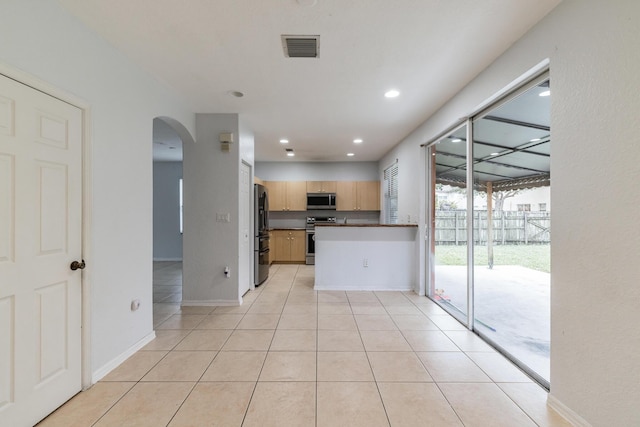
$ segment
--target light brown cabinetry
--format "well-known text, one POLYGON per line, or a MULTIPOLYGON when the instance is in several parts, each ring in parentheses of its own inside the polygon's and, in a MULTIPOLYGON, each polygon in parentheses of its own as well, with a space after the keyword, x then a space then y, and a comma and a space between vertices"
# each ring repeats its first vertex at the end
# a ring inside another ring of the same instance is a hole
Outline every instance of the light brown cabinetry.
POLYGON ((306 234, 305 230, 273 230, 272 250, 273 252, 272 261, 277 262, 305 262, 305 240, 306 234))
POLYGON ((306 181, 265 181, 265 185, 267 189, 269 198, 269 211, 306 211, 306 181))
POLYGON ((375 211, 380 210, 380 186, 379 181, 338 181, 336 195, 337 211, 375 211))
POLYGON ((306 181, 306 189, 307 193, 336 193, 337 189, 337 181, 306 181))

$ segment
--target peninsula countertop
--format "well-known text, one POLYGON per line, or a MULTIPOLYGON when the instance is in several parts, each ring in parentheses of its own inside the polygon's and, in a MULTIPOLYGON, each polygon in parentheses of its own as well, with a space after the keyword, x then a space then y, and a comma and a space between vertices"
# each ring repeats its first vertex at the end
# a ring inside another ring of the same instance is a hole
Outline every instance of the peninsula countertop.
POLYGON ((316 227, 418 227, 418 224, 365 224, 349 223, 343 224, 345 223, 338 224, 324 223, 315 224, 316 227))

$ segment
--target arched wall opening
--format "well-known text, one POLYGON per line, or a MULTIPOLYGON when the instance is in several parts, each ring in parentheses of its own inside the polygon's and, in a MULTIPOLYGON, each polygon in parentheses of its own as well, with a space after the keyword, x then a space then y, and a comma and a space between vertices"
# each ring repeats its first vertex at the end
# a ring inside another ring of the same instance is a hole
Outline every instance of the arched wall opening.
POLYGON ((183 235, 184 225, 182 208, 183 192, 182 180, 183 174, 183 144, 193 144, 194 140, 189 131, 178 121, 169 117, 155 117, 153 121, 153 281, 154 328, 180 310, 180 304, 182 300, 182 271, 183 235))

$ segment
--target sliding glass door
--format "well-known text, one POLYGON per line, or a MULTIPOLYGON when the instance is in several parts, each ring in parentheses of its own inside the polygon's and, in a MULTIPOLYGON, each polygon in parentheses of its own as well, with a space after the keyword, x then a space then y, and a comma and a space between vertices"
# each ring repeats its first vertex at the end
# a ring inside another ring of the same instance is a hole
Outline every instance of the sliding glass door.
POLYGON ((446 310, 519 365, 543 385, 549 387, 550 313, 550 92, 548 77, 543 76, 509 95, 476 116, 466 121, 466 125, 435 141, 430 147, 429 213, 431 218, 431 254, 429 270, 429 296, 446 310), (471 147, 467 146, 467 133, 473 142, 471 147), (470 168, 473 182, 468 186, 470 168))

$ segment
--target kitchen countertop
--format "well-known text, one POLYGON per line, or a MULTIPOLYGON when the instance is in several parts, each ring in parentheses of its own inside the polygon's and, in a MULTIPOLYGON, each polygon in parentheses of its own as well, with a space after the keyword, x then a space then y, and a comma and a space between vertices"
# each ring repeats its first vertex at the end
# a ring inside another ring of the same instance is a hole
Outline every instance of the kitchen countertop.
POLYGON ((328 224, 324 223, 322 224, 316 224, 316 227, 418 227, 418 224, 349 224, 351 223, 343 224, 328 224))
POLYGON ((306 228, 304 227, 280 227, 276 228, 270 228, 269 231, 282 231, 299 230, 306 230, 306 228))

